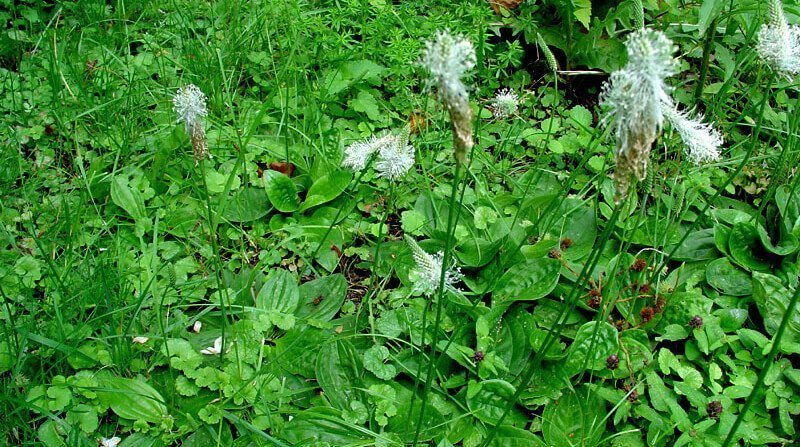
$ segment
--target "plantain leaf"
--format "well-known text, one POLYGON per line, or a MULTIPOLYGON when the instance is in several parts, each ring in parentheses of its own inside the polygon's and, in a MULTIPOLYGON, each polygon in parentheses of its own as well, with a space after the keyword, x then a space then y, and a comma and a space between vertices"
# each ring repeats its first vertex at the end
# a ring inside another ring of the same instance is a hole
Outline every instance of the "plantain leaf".
POLYGON ((297 188, 290 178, 279 172, 270 170, 264 172, 264 183, 268 199, 276 209, 282 212, 294 212, 300 207, 299 199, 297 195, 297 188))
POLYGON ((98 375, 98 381, 99 387, 96 393, 101 402, 109 406, 120 418, 136 421, 144 421, 156 423, 164 419, 168 414, 164 399, 159 392, 145 382, 138 380, 116 377, 108 375, 98 375))

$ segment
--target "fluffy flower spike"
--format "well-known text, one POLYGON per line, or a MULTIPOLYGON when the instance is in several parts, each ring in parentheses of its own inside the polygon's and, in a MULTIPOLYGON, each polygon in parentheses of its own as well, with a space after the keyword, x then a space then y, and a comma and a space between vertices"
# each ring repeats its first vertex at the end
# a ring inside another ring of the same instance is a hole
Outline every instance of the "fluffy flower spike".
POLYGON ((505 89, 505 88, 498 91, 492 101, 491 106, 494 117, 498 119, 506 118, 515 114, 518 108, 519 102, 519 98, 513 89, 505 89))
POLYGON ((452 36, 448 30, 437 32, 433 40, 429 41, 421 59, 421 64, 430 72, 433 83, 436 85, 438 94, 448 110, 454 135, 454 155, 457 163, 462 164, 466 159, 467 151, 473 147, 472 132, 472 110, 469 104, 468 91, 461 78, 476 65, 476 57, 473 45, 467 39, 452 36))
POLYGON ((680 111, 676 108, 666 108, 665 116, 671 124, 674 129, 679 133, 686 146, 686 155, 688 159, 697 165, 708 162, 717 161, 720 157, 720 147, 723 142, 721 134, 714 128, 710 125, 702 122, 701 117, 693 119, 686 113, 680 111))
POLYGON ((198 87, 190 83, 184 87, 179 88, 173 100, 173 109, 177 116, 177 123, 184 123, 186 131, 190 138, 193 147, 194 157, 197 164, 202 159, 211 158, 207 145, 206 136, 203 124, 203 117, 207 116, 206 97, 198 87))
POLYGON ((676 49, 670 40, 662 32, 641 28, 630 35, 626 43, 628 58, 627 64, 619 71, 612 73, 601 94, 601 104, 609 109, 606 121, 611 122, 617 139, 617 146, 615 152, 616 167, 615 176, 618 199, 626 195, 632 176, 641 180, 645 177, 652 144, 662 129, 663 124, 664 106, 672 103, 665 79, 677 72, 678 63, 673 55, 676 49))
POLYGON ((401 177, 409 171, 415 162, 414 149, 409 142, 410 131, 408 126, 398 134, 388 133, 379 137, 373 137, 353 143, 345 149, 345 157, 341 165, 357 171, 363 170, 374 153, 378 153, 378 159, 375 166, 378 175, 392 181, 401 177))
POLYGON ((353 143, 345 149, 345 156, 342 165, 356 171, 360 171, 365 168, 371 156, 377 152, 383 147, 392 143, 394 139, 394 135, 387 133, 379 137, 373 136, 367 139, 358 141, 353 143))
POLYGON ((776 72, 788 80, 792 80, 800 71, 800 26, 794 25, 789 25, 785 17, 781 0, 769 0, 770 23, 762 25, 758 33, 757 39, 756 50, 760 58, 776 72))
MULTIPOLYGON (((435 294, 438 290, 443 268, 443 252, 432 255, 422 250, 414 239, 406 236, 406 240, 411 248, 414 259, 416 263, 416 268, 412 270, 411 274, 415 284, 414 289, 426 295, 431 296, 435 294)), ((458 268, 451 266, 445 272, 444 288, 457 293, 458 289, 453 285, 461 280, 463 276, 458 268)))
POLYGON ((376 164, 376 170, 380 176, 392 181, 404 176, 413 166, 415 161, 414 151, 414 147, 408 143, 410 135, 410 127, 406 126, 399 134, 394 136, 390 143, 382 146, 379 151, 379 158, 376 164))

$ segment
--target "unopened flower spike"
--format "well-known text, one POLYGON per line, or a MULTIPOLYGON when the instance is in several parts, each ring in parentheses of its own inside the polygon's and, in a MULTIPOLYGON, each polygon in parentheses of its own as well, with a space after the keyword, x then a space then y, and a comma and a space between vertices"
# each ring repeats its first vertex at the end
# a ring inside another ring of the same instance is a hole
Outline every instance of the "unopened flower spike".
MULTIPOLYGON (((435 256, 428 253, 421 249, 415 240, 406 235, 406 240, 411 248, 416 265, 411 273, 415 290, 429 296, 435 294, 438 290, 443 268, 443 252, 439 251, 435 256)), ((458 292, 458 289, 453 285, 460 281, 463 276, 459 268, 451 266, 446 269, 444 284, 445 289, 454 292, 458 292)))
POLYGON ((785 16, 781 0, 769 0, 769 6, 770 20, 768 24, 763 24, 758 32, 756 50, 760 58, 777 73, 787 79, 792 80, 800 71, 800 25, 789 25, 785 16))
POLYGON ((678 62, 674 57, 675 47, 672 43, 662 32, 641 28, 630 35, 626 43, 628 62, 622 69, 611 74, 608 82, 604 84, 601 95, 601 104, 610 110, 604 121, 612 126, 617 140, 615 155, 616 164, 615 177, 617 188, 617 201, 625 196, 630 186, 632 178, 643 179, 646 175, 651 146, 662 129, 665 104, 673 104, 665 79, 677 72, 678 62))
POLYGON ((498 119, 506 118, 515 114, 518 108, 519 102, 519 98, 513 89, 505 88, 498 91, 491 103, 491 107, 494 117, 498 119))
POLYGON ((210 159, 211 155, 208 150, 205 131, 203 123, 203 119, 207 114, 206 101, 206 97, 198 87, 192 84, 179 88, 173 100, 173 109, 177 115, 177 123, 184 123, 186 131, 190 138, 192 145, 196 164, 203 159, 210 159))
POLYGON ((473 147, 472 132, 472 110, 469 104, 469 99, 467 88, 462 81, 462 77, 476 65, 476 58, 474 48, 471 42, 459 36, 454 37, 447 30, 437 32, 433 40, 428 42, 422 56, 421 63, 430 73, 438 94, 448 110, 454 135, 454 155, 457 163, 462 164, 466 159, 466 153, 473 147))
POLYGON ((723 142, 721 134, 709 124, 703 123, 700 117, 693 119, 686 113, 680 111, 675 107, 665 107, 665 116, 675 130, 680 134, 681 138, 685 145, 685 150, 687 158, 696 165, 719 160, 720 156, 720 147, 723 142))

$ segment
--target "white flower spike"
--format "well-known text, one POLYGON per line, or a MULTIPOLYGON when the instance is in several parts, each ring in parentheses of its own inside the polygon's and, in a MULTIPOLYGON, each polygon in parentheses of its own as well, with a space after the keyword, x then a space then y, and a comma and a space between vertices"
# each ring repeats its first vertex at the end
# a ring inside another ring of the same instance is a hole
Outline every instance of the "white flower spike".
POLYGON ((497 92, 491 104, 493 115, 496 119, 503 119, 515 114, 518 108, 519 99, 516 93, 511 89, 506 89, 504 88, 497 92))
POLYGON ((203 123, 203 117, 207 116, 206 97, 198 87, 190 83, 184 87, 179 88, 173 100, 173 109, 177 116, 177 123, 184 123, 186 131, 190 138, 193 148, 196 163, 203 159, 211 158, 207 145, 206 136, 203 123))
POLYGON ((721 134, 709 124, 703 123, 700 117, 696 119, 690 118, 688 114, 680 111, 675 108, 670 108, 666 107, 665 116, 671 124, 674 129, 679 133, 686 146, 686 155, 688 159, 697 165, 708 162, 717 161, 720 157, 720 147, 723 142, 721 134))
MULTIPOLYGON (((415 285, 415 290, 429 296, 434 295, 438 289, 443 268, 443 252, 432 255, 421 249, 414 239, 406 236, 406 240, 411 248, 414 259, 416 263, 416 268, 412 270, 411 275, 415 285)), ((445 278, 444 285, 446 290, 456 292, 459 290, 453 285, 461 280, 463 276, 459 268, 452 266, 445 271, 445 278)))
POLYGON ((615 176, 618 198, 626 196, 632 176, 642 180, 646 175, 651 146, 662 129, 665 104, 673 103, 665 79, 677 72, 678 63, 673 55, 676 49, 672 43, 662 32, 641 28, 630 35, 626 43, 628 58, 627 64, 619 71, 612 73, 601 94, 601 104, 609 109, 609 113, 605 120, 611 122, 617 139, 615 176))
POLYGON ((392 144, 396 138, 392 133, 387 133, 379 137, 373 136, 367 139, 358 141, 353 143, 345 149, 345 157, 342 162, 342 166, 347 167, 355 171, 360 171, 365 168, 371 156, 386 146, 392 144))
POLYGON ((100 447, 117 447, 120 442, 121 442, 121 438, 115 436, 111 438, 101 438, 100 441, 100 447))
MULTIPOLYGON (((222 351, 222 337, 219 337, 214 340, 213 346, 206 348, 202 349, 200 352, 205 355, 219 355, 222 351)), ((233 343, 230 343, 227 350, 229 350, 233 343)))
POLYGON ((375 167, 378 175, 391 181, 396 180, 403 176, 413 167, 415 160, 414 151, 414 147, 408 143, 410 133, 410 129, 407 125, 399 134, 394 136, 390 143, 382 146, 379 151, 379 158, 375 167))
POLYGON ((133 337, 132 342, 136 344, 143 344, 147 343, 149 339, 148 337, 140 336, 135 336, 137 337, 133 337))
POLYGON ((467 151, 473 147, 472 132, 472 110, 469 104, 469 99, 467 89, 461 78, 476 65, 476 57, 474 48, 471 42, 461 37, 455 37, 445 30, 436 33, 434 39, 428 42, 420 63, 430 72, 433 82, 437 87, 438 94, 447 108, 450 116, 454 137, 454 156, 458 164, 463 164, 466 159, 467 151))
POLYGON ((476 62, 475 52, 471 42, 459 36, 453 36, 446 30, 437 32, 433 40, 428 42, 423 54, 421 64, 427 68, 438 88, 438 92, 448 107, 455 103, 469 100, 467 90, 461 79, 465 74, 475 66, 476 62))
POLYGON ((760 58, 776 72, 788 80, 792 80, 800 71, 800 25, 789 25, 785 17, 781 0, 769 0, 770 22, 761 26, 757 38, 756 50, 760 58))
POLYGON ((345 151, 345 158, 342 163, 343 166, 359 171, 365 168, 368 161, 373 154, 378 153, 378 159, 375 168, 379 176, 394 181, 406 174, 413 167, 415 160, 413 146, 408 143, 410 130, 407 126, 400 134, 388 133, 379 137, 374 136, 369 139, 356 142, 350 145, 345 151))

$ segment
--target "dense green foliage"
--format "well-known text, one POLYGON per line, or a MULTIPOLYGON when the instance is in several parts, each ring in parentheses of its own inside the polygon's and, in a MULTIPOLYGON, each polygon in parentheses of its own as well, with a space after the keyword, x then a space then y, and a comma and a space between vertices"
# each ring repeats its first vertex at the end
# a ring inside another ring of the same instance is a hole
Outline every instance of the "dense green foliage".
MULTIPOLYGON (((800 209, 797 84, 774 75, 753 52, 755 35, 768 14, 760 1, 529 0, 498 14, 485 1, 293 0, 0 2, 0 111, 0 382, 0 445, 91 446, 116 435, 129 446, 404 446, 721 446, 736 422, 734 445, 796 445, 800 440, 800 312, 794 307, 800 272, 800 209), (696 167, 685 159, 679 135, 667 128, 654 148, 648 175, 620 205, 614 202, 614 144, 597 99, 606 74, 625 64, 624 36, 637 26, 642 11, 646 26, 664 31, 678 46, 682 73, 669 80, 683 108, 701 111, 726 137, 721 161, 696 167), (426 40, 445 27, 471 39, 478 63, 470 78, 476 144, 462 175, 456 177, 448 115, 426 86, 426 72, 417 64, 426 40), (357 173, 341 167, 344 148, 355 140, 410 125, 417 163, 406 177, 391 183, 369 168, 357 173), (195 162, 186 130, 176 122, 172 99, 177 89, 191 82, 208 95, 207 137, 212 159, 195 162), (416 290, 409 236, 428 253, 447 252, 464 275, 457 290, 431 296, 416 290), (507 120, 493 118, 490 100, 501 87, 520 93, 519 110, 507 120)), ((800 7, 786 1, 787 18, 797 24, 800 7)))

